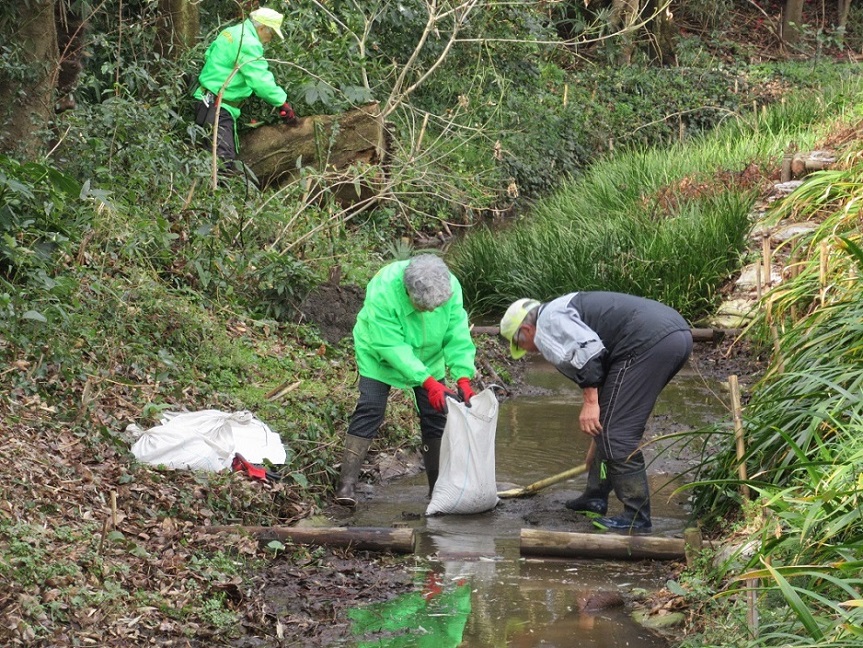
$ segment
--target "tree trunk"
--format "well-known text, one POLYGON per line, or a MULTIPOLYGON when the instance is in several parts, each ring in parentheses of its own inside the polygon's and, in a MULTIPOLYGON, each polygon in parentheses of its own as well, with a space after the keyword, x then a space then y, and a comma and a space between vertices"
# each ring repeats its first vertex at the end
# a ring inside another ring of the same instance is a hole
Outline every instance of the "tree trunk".
POLYGON ((618 65, 630 65, 634 48, 635 29, 634 26, 638 21, 640 17, 640 4, 639 0, 613 0, 611 14, 611 23, 616 29, 620 31, 620 38, 622 45, 618 60, 618 65))
POLYGON ((48 124, 54 112, 54 93, 58 72, 58 49, 54 0, 34 0, 29 3, 5 3, 0 12, 0 22, 11 28, 3 30, 7 35, 6 45, 20 48, 18 53, 27 75, 25 82, 21 80, 17 72, 15 78, 11 78, 9 72, 0 68, 0 132, 0 151, 9 153, 16 152, 28 158, 35 158, 38 154, 42 143, 38 135, 48 124))
POLYGON ((188 0, 159 0, 159 13, 158 26, 155 45, 155 49, 164 59, 177 60, 186 51, 194 46, 199 34, 199 3, 188 0))
POLYGON ((242 135, 240 142, 240 157, 264 184, 281 184, 297 176, 301 167, 313 167, 329 176, 328 183, 342 203, 352 203, 369 198, 376 189, 365 183, 358 185, 353 177, 345 174, 348 167, 358 162, 377 164, 383 161, 385 153, 377 144, 383 140, 383 123, 379 113, 379 107, 376 103, 338 115, 322 115, 300 118, 295 125, 271 125, 258 127, 242 135))
POLYGON ((838 15, 836 28, 845 30, 847 24, 847 20, 851 3, 851 0, 838 0, 837 15, 838 15))
POLYGON ((783 42, 794 45, 799 39, 802 29, 804 0, 787 0, 783 9, 782 32, 783 42))
POLYGON ((650 35, 649 48, 652 60, 656 61, 665 66, 669 66, 675 64, 675 42, 677 30, 673 20, 672 3, 668 0, 652 0, 647 4, 646 17, 653 16, 647 26, 650 35))

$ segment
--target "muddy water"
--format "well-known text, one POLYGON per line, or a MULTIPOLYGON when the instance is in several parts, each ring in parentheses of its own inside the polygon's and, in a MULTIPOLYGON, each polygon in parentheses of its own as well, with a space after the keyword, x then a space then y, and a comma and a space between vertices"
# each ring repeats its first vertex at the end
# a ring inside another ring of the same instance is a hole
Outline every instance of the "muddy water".
MULTIPOLYGON (((519 553, 519 530, 525 527, 588 532, 593 528, 584 517, 564 509, 563 502, 581 492, 584 476, 552 486, 529 498, 503 500, 495 510, 480 515, 421 517, 428 500, 425 473, 376 487, 372 496, 357 507, 351 523, 362 526, 412 526, 419 532, 419 554, 429 557, 433 571, 418 588, 418 592, 399 600, 358 612, 357 639, 351 646, 420 646, 476 648, 544 646, 548 647, 655 648, 667 644, 632 621, 624 604, 639 590, 659 589, 671 575, 666 563, 649 561, 558 560, 522 559, 519 553), (378 621, 369 625, 369 614, 378 621)), ((496 468, 499 489, 525 485, 571 468, 583 459, 589 439, 577 430, 580 390, 541 361, 531 364, 526 380, 536 395, 512 398, 501 404, 496 443, 496 468)), ((722 405, 710 386, 687 366, 664 391, 651 420, 646 439, 692 429, 723 414, 722 405)), ((685 495, 675 494, 675 478, 695 461, 688 454, 663 442, 647 446, 655 535, 680 536, 687 522, 685 495)), ((619 511, 613 497, 610 514, 619 511)))

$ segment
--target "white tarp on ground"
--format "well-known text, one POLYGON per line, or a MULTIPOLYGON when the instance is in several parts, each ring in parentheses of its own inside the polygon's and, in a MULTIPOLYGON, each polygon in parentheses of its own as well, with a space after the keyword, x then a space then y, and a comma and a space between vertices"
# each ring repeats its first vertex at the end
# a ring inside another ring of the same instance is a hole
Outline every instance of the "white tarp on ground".
POLYGON ((139 436, 130 450, 139 461, 153 465, 163 465, 170 468, 215 471, 230 468, 234 455, 238 453, 251 463, 260 464, 265 459, 276 465, 286 463, 286 452, 279 436, 249 411, 239 411, 231 413, 216 410, 205 410, 197 412, 163 412, 160 424, 143 432, 135 426, 130 426, 131 431, 139 436))
POLYGON ((482 512, 494 508, 498 503, 495 467, 495 441, 499 404, 491 386, 473 397, 469 407, 452 399, 448 399, 448 415, 440 450, 439 473, 426 514, 469 514, 482 512))

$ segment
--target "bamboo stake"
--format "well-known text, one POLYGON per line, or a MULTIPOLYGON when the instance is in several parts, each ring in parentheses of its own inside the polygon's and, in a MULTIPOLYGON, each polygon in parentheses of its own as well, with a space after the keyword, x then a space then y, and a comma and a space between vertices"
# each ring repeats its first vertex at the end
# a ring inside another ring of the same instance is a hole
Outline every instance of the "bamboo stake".
POLYGON ((736 375, 729 375, 728 380, 731 396, 733 420, 736 448, 736 452, 738 463, 738 475, 743 483, 741 486, 741 495, 745 501, 750 501, 750 493, 748 485, 745 483, 748 478, 745 460, 745 446, 744 431, 742 423, 740 392, 738 378, 736 375))
POLYGON ((819 259, 819 275, 820 295, 820 299, 822 307, 825 305, 826 297, 827 275, 828 264, 827 245, 826 241, 822 240, 820 244, 819 259))
POLYGON ((762 245, 765 286, 769 288, 772 284, 772 256, 770 235, 765 235, 762 240, 762 245))
POLYGON ((760 300, 762 296, 762 264, 760 259, 756 263, 756 295, 758 300, 760 300))
POLYGON ((757 589, 759 586, 759 579, 746 579, 747 591, 746 595, 747 603, 747 622, 750 633, 753 638, 758 638, 759 634, 759 617, 757 605, 757 589))

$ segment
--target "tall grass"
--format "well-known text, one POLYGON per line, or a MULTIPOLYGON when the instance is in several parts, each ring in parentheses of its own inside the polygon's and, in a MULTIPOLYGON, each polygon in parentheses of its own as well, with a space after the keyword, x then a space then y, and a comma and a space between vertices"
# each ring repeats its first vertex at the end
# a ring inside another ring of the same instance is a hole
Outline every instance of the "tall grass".
POLYGON ((462 282, 467 303, 476 314, 500 313, 512 300, 525 296, 546 299, 574 290, 612 290, 638 294, 663 301, 677 308, 692 322, 717 304, 719 287, 739 266, 750 224, 748 216, 759 189, 757 167, 776 166, 792 141, 802 148, 811 144, 818 135, 813 123, 842 112, 850 94, 842 84, 817 96, 799 96, 757 115, 752 114, 730 122, 698 141, 663 149, 634 151, 595 163, 581 179, 569 183, 553 195, 539 202, 530 214, 508 227, 475 232, 454 247, 448 259, 462 282))
MULTIPOLYGON (((749 563, 753 569, 739 579, 761 578, 762 606, 783 604, 790 613, 771 620, 754 645, 846 646, 863 644, 863 467, 863 254, 859 204, 863 196, 863 165, 859 161, 863 143, 848 153, 843 168, 815 174, 773 211, 772 218, 816 221, 819 227, 790 250, 795 276, 765 296, 762 317, 754 326, 762 331, 773 326, 779 343, 771 370, 754 389, 743 416, 747 447, 743 459, 767 521, 758 531, 758 551, 749 563)), ((717 455, 705 464, 696 491, 694 511, 703 518, 723 518, 739 504, 736 455, 730 432, 716 431, 726 436, 717 455)))

